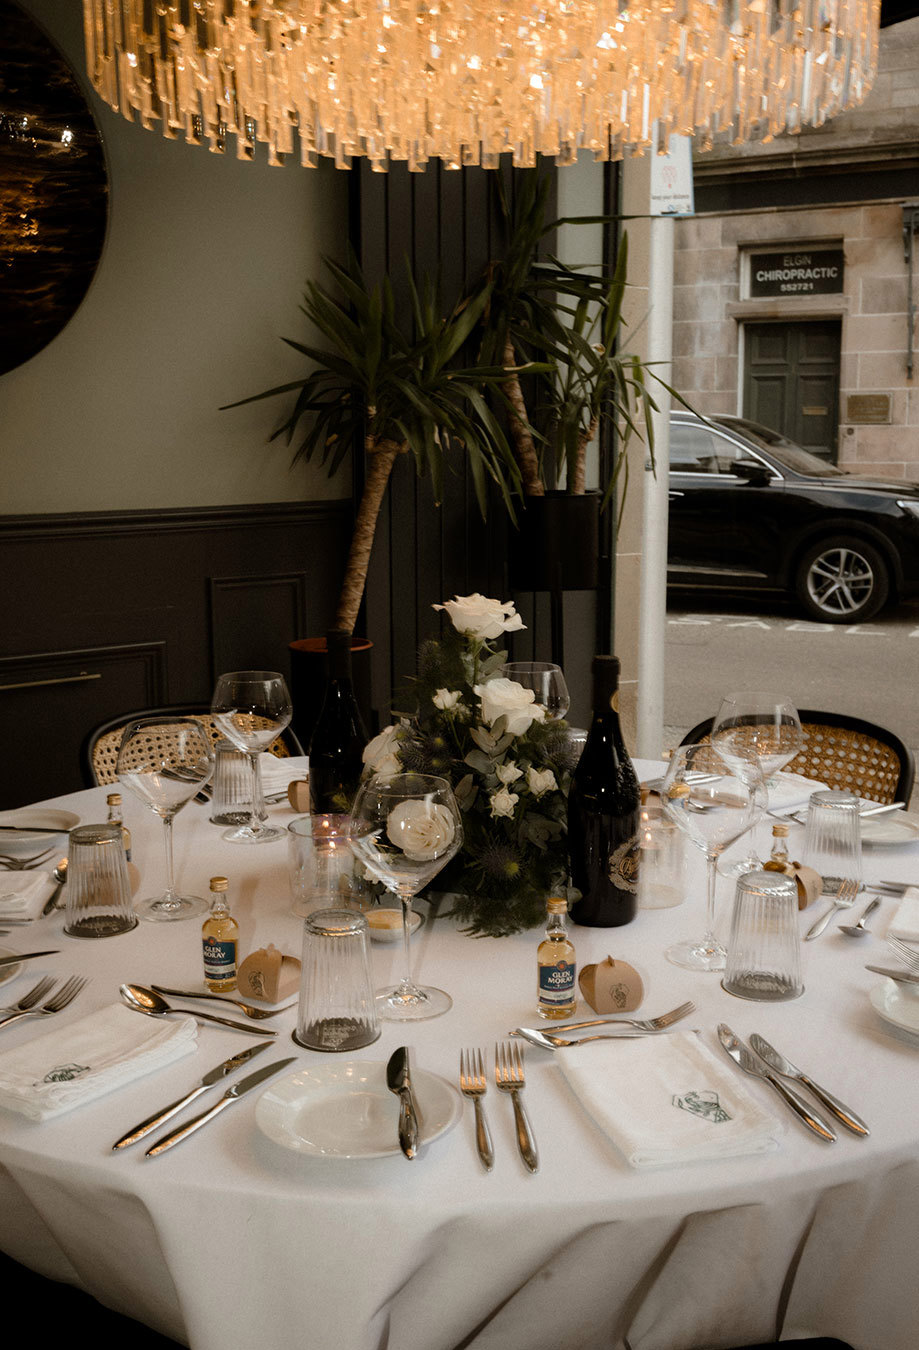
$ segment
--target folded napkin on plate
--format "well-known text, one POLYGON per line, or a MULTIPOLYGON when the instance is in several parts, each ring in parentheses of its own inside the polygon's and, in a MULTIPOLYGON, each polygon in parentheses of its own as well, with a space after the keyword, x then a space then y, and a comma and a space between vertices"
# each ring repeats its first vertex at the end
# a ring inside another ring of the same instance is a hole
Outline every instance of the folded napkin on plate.
POLYGON ((57 884, 49 872, 29 870, 0 873, 0 924, 6 919, 19 921, 37 919, 40 915, 43 907, 57 884))
POLYGON ((816 791, 826 790, 828 785, 822 782, 809 779, 801 775, 785 772, 780 772, 768 780, 768 807, 770 811, 788 812, 807 806, 811 794, 816 791))
POLYGON ((118 1003, 94 1012, 63 1027, 57 1027, 23 1044, 0 1051, 0 1105, 40 1121, 54 1117, 180 1058, 196 1049, 197 1027, 192 1018, 170 1021, 140 1016, 118 1003))
POLYGON ((887 936, 894 936, 907 941, 919 941, 919 887, 909 887, 904 891, 902 900, 887 929, 887 936))
POLYGON ((259 758, 260 772, 263 792, 267 794, 285 792, 289 783, 306 777, 308 773, 308 756, 293 756, 286 758, 279 758, 265 751, 259 758))
POLYGON ((774 1150, 785 1128, 755 1101, 738 1080, 738 1072, 716 1058, 694 1035, 679 1032, 560 1051, 556 1059, 565 1078, 589 1114, 635 1168, 652 1168, 774 1150))

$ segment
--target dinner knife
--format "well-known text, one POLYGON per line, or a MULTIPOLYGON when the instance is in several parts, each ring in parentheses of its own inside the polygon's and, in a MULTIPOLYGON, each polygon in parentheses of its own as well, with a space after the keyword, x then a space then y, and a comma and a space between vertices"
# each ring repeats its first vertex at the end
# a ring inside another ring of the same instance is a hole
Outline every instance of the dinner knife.
POLYGON ((848 1107, 827 1090, 813 1080, 779 1052, 759 1034, 753 1033, 750 1037, 750 1043, 755 1051, 773 1071, 783 1076, 795 1079, 808 1089, 847 1128, 860 1137, 869 1137, 870 1131, 866 1124, 848 1107))
POLYGON ((0 968, 27 960, 49 955, 58 954, 59 949, 24 953, 0 957, 0 968))
POLYGON ((398 1138, 403 1153, 410 1160, 417 1156, 419 1141, 419 1125, 417 1109, 412 1090, 409 1049, 403 1046, 394 1052, 387 1065, 387 1086, 400 1100, 400 1110, 398 1126, 398 1138))
POLYGON ((814 1111, 803 1097, 773 1074, 732 1031, 725 1023, 718 1025, 718 1036, 725 1051, 744 1071, 769 1083, 779 1094, 785 1102, 816 1135, 827 1142, 835 1142, 837 1136, 830 1126, 814 1111))
POLYGON ((267 1039, 259 1045, 244 1050, 226 1060, 207 1073, 202 1079, 200 1084, 181 1098, 153 1114, 127 1132, 112 1146, 113 1150, 121 1149, 139 1141, 160 1125, 164 1123, 203 1093, 265 1049, 274 1043, 267 1039))
POLYGON ((275 1073, 294 1061, 294 1057, 289 1057, 264 1066, 232 1086, 215 1105, 158 1141, 145 1151, 145 1157, 155 1157, 171 1148, 195 1132, 218 1114, 275 1073))
POLYGON ((872 965, 866 965, 865 969, 892 979, 896 981, 911 984, 919 984, 919 974, 915 974, 904 970, 897 970, 889 968, 872 965))

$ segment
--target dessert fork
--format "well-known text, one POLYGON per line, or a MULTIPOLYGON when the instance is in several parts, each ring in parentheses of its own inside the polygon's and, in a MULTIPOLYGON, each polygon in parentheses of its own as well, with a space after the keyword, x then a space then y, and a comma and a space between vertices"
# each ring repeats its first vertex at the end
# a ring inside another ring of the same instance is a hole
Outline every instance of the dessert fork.
POLYGON ((905 964, 913 970, 919 971, 919 950, 893 935, 886 939, 889 946, 905 964))
POLYGON ((854 880, 842 880, 831 908, 810 928, 804 936, 805 941, 811 940, 817 937, 825 930, 834 914, 841 909, 850 907, 854 902, 859 889, 859 883, 854 880))
POLYGON ((512 1099, 516 1125, 518 1149, 527 1168, 534 1174, 538 1169, 538 1154, 530 1125, 520 1097, 525 1084, 523 1052, 518 1044, 500 1043, 495 1047, 495 1077, 497 1089, 510 1093, 512 1099))
POLYGON ((54 851, 53 847, 38 854, 27 857, 0 854, 0 863, 9 870, 29 870, 40 866, 42 862, 46 861, 54 851))
POLYGON ((160 993, 191 999, 213 1000, 231 1004, 239 1009, 249 1018, 253 1020, 262 1020, 271 1018, 296 1005, 297 999, 279 1008, 265 1010, 255 1007, 240 1000, 212 993, 192 992, 151 984, 151 988, 160 993))
POLYGON ((568 1022, 557 1025, 552 1029, 559 1032, 602 1025, 626 1026, 643 1031, 650 1032, 662 1031, 695 1010, 693 1001, 688 1001, 675 1008, 654 1018, 644 1019, 621 1017, 602 1018, 579 1022, 568 1022))
POLYGON ((0 1027, 24 1017, 56 1014, 69 1005, 81 991, 87 982, 86 978, 74 976, 67 980, 55 994, 48 998, 44 1004, 19 1010, 11 1015, 0 1020, 0 1027))
POLYGON ((486 1093, 487 1083, 482 1052, 478 1050, 461 1050, 460 1059, 460 1088, 462 1095, 472 1098, 475 1110, 476 1144, 479 1155, 487 1172, 492 1170, 494 1159, 492 1142, 481 1099, 486 1093))
POLYGON ((32 990, 23 996, 16 1004, 0 1009, 0 1011, 8 1013, 16 1013, 28 1010, 51 990, 55 982, 53 977, 46 976, 39 980, 32 990))

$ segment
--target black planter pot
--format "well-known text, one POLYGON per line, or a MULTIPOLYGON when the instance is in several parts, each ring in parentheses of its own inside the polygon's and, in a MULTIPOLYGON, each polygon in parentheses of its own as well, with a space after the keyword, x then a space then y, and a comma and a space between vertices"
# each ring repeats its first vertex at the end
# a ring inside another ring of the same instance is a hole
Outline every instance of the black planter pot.
POLYGON ((600 533, 600 494, 596 492, 575 495, 553 490, 540 497, 528 497, 519 515, 519 530, 510 529, 508 536, 510 549, 509 572, 512 589, 519 591, 543 591, 592 590, 596 588, 600 533))
MULTIPOLYGON (((291 668, 291 697, 293 705, 292 726, 305 751, 308 751, 310 739, 324 700, 328 674, 326 637, 295 640, 289 644, 291 668)), ((371 653, 373 644, 369 639, 353 637, 351 646, 352 666, 352 681, 355 695, 367 733, 372 735, 371 702, 371 653)))

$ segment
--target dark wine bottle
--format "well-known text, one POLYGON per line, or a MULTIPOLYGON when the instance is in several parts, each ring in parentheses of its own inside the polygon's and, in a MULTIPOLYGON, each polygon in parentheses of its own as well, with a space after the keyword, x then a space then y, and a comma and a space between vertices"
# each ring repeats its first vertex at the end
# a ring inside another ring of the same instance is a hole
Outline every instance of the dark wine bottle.
POLYGON ((593 716, 583 752, 573 775, 568 796, 568 845, 572 883, 582 894, 571 906, 571 919, 579 925, 602 927, 620 926, 632 920, 637 908, 639 843, 640 787, 623 741, 618 714, 619 659, 611 656, 595 656, 593 663, 593 716))
POLYGON ((351 634, 342 630, 332 630, 327 633, 328 677, 324 701, 309 744, 309 777, 311 812, 315 814, 340 815, 350 811, 359 783, 363 767, 362 753, 367 743, 367 736, 353 691, 351 671, 351 634))

